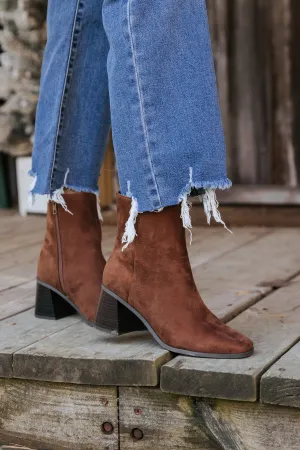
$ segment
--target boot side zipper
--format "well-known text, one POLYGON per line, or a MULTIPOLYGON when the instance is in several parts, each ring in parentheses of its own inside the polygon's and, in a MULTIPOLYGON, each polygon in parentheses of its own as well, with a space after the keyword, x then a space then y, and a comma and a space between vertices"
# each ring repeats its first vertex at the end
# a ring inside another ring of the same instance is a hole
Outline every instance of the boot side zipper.
POLYGON ((63 272, 62 250, 61 242, 61 238, 59 226, 58 208, 56 203, 53 203, 52 207, 53 213, 55 217, 55 228, 57 240, 57 244, 58 264, 58 278, 59 284, 63 293, 64 293, 63 272))

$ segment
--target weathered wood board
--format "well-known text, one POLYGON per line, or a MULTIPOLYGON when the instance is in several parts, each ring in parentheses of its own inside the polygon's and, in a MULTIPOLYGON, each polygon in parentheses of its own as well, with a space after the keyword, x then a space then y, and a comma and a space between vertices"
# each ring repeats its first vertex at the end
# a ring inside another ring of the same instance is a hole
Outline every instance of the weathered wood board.
POLYGON ((78 316, 72 316, 56 321, 38 319, 34 317, 34 310, 29 310, 27 311, 16 315, 4 320, 0 321, 0 377, 12 377, 13 373, 13 354, 19 350, 31 344, 44 339, 48 336, 79 321, 78 316))
MULTIPOLYGON (((264 375, 261 382, 261 392, 260 397, 262 402, 267 403, 288 406, 300 408, 300 343, 298 343, 275 363, 264 375)), ((300 301, 298 307, 300 309, 300 301)))
POLYGON ((278 407, 256 403, 232 402, 221 400, 203 400, 166 394, 157 389, 125 387, 119 389, 120 419, 120 450, 151 450, 155 449, 176 450, 300 450, 300 432, 299 428, 300 416, 300 410, 290 408, 278 407), (139 440, 134 439, 134 435, 143 438, 139 440))
POLYGON ((241 185, 237 184, 228 190, 220 191, 218 194, 218 198, 222 203, 222 205, 226 204, 233 205, 231 204, 250 205, 257 206, 258 204, 263 205, 283 205, 300 205, 300 191, 299 187, 294 187, 279 185, 241 185))
POLYGON ((192 245, 188 247, 189 254, 192 268, 195 269, 198 265, 207 263, 218 258, 223 255, 232 252, 241 247, 252 242, 265 235, 272 232, 263 228, 248 228, 232 229, 233 234, 230 233, 223 228, 209 227, 207 228, 195 228, 192 245))
MULTIPOLYGON (((0 255, 0 271, 5 269, 9 269, 11 267, 19 266, 25 263, 32 262, 37 262, 41 246, 39 242, 38 244, 35 244, 19 248, 0 255)), ((1 243, 1 238, 0 241, 1 243)))
POLYGON ((34 215, 30 215, 24 218, 20 216, 17 212, 13 211, 9 214, 5 215, 4 210, 0 210, 0 237, 7 235, 19 234, 21 233, 23 234, 29 231, 40 230, 45 229, 46 221, 44 216, 34 215))
POLYGON ((37 267, 37 257, 32 261, 28 261, 28 262, 5 269, 0 272, 0 291, 7 290, 20 285, 29 281, 36 279, 37 267))
POLYGON ((227 321, 234 317, 239 313, 256 302, 273 288, 281 285, 287 280, 299 273, 300 263, 300 229, 289 229, 287 230, 277 230, 250 243, 239 248, 232 252, 201 266, 194 268, 194 277, 203 298, 210 309, 220 318, 227 321))
POLYGON ((27 232, 23 233, 22 230, 14 231, 5 234, 0 237, 0 254, 1 258, 6 257, 2 254, 8 253, 7 252, 15 250, 19 248, 26 247, 42 242, 46 230, 39 228, 35 230, 30 230, 27 232))
POLYGON ((159 383, 160 367, 171 359, 171 354, 157 345, 147 332, 140 332, 119 336, 113 336, 90 327, 82 321, 70 327, 18 351, 14 355, 13 373, 14 377, 49 381, 101 385, 136 385, 155 386, 159 383))
POLYGON ((299 306, 300 276, 287 286, 278 290, 245 311, 230 322, 230 326, 244 333, 254 341, 255 351, 250 358, 234 360, 213 360, 178 356, 162 368, 161 379, 161 386, 164 391, 187 395, 202 397, 231 399, 236 400, 256 401, 259 393, 259 382, 262 375, 275 361, 295 344, 300 339, 300 310, 299 306))
MULTIPOLYGON (((20 285, 20 286, 0 292, 0 320, 7 318, 14 315, 31 308, 34 306, 35 296, 36 282, 35 280, 20 285)), ((1 273, 0 276, 1 279, 1 273)))
POLYGON ((118 450, 118 424, 117 393, 115 388, 84 386, 77 386, 15 380, 0 380, 0 442, 12 442, 39 449, 56 450, 118 450), (112 434, 103 432, 103 427, 105 423, 111 424, 112 434))

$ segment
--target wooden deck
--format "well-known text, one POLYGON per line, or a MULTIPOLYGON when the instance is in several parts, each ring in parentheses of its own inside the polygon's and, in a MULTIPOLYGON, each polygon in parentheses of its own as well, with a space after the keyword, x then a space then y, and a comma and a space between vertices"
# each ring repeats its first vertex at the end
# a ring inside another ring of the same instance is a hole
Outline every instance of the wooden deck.
MULTIPOLYGON (((76 316, 57 321, 37 320, 33 314, 36 268, 36 262, 44 232, 45 219, 41 216, 23 219, 12 213, 1 213, 0 224, 0 449, 23 448, 38 450, 140 450, 197 450, 300 450, 300 229, 239 228, 232 235, 220 228, 199 228, 194 230, 194 242, 189 251, 196 281, 207 304, 218 316, 253 339, 255 343, 255 354, 246 360, 207 360, 173 355, 162 349, 145 332, 116 337, 99 332, 85 324, 76 316)), ((114 227, 105 227, 104 232, 104 254, 108 256, 113 244, 115 232, 114 227)))

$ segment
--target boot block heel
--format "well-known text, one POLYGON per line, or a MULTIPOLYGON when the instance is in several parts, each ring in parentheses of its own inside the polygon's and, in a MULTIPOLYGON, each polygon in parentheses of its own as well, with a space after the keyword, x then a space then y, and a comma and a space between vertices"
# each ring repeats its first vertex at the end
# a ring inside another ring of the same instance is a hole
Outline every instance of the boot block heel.
POLYGON ((57 320, 68 316, 76 313, 75 309, 61 296, 50 288, 43 285, 38 282, 36 292, 35 316, 38 318, 57 320))
POLYGON ((146 326, 143 323, 137 316, 124 305, 106 291, 102 290, 99 307, 96 320, 96 327, 104 331, 106 331, 116 335, 120 335, 136 331, 142 331, 147 330, 146 326))

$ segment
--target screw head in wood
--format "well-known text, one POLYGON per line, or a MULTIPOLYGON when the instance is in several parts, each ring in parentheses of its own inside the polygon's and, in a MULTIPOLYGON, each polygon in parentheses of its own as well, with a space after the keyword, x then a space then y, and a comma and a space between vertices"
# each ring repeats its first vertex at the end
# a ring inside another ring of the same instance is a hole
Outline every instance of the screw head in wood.
POLYGON ((135 440, 142 440, 144 436, 144 435, 143 431, 138 428, 134 428, 131 433, 131 437, 135 440))
POLYGON ((107 434, 112 434, 114 431, 114 427, 112 423, 108 422, 104 422, 102 425, 102 431, 103 433, 109 435, 107 434))

